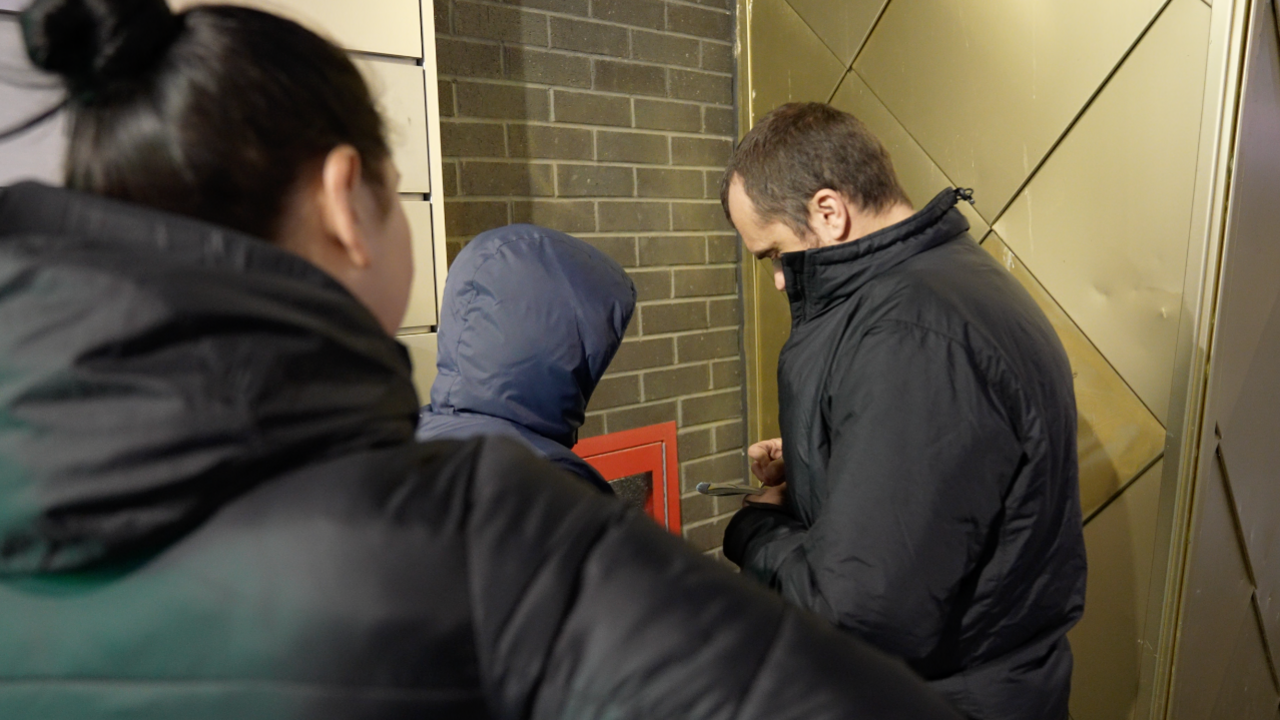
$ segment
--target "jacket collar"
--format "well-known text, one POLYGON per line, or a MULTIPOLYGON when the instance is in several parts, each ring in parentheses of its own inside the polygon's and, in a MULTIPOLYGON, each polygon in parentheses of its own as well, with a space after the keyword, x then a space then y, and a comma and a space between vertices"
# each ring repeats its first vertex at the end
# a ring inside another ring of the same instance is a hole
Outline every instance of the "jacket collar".
POLYGON ((793 326, 821 313, 856 292, 867 282, 912 257, 944 243, 969 229, 968 222, 955 206, 962 195, 961 191, 950 188, 940 193, 924 208, 907 219, 859 239, 833 246, 784 254, 781 258, 791 310, 793 326))

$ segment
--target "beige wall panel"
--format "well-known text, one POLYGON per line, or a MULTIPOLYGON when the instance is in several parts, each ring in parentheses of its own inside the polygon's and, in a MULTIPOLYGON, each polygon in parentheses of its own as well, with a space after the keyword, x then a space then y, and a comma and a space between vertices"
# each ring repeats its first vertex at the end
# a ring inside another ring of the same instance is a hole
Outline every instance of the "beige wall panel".
POLYGON ((1211 716, 1219 690, 1228 680, 1227 669, 1235 652, 1235 641, 1243 622, 1254 623, 1251 595, 1253 590, 1240 549, 1224 482, 1216 458, 1207 458, 1202 465, 1205 469, 1197 484, 1186 573, 1180 614, 1169 708, 1169 720, 1203 720, 1211 716))
POLYGON ((1145 619, 1151 566, 1154 550, 1162 463, 1157 463, 1085 526, 1084 534, 1089 566, 1085 613, 1081 621, 1068 635, 1075 658, 1069 711, 1074 718, 1093 720, 1128 720, 1132 715, 1138 692, 1141 659, 1139 645, 1145 619))
POLYGON ((827 101, 841 79, 846 68, 785 0, 756 0, 750 4, 750 33, 751 113, 752 123, 777 106, 792 101, 827 101))
MULTIPOLYGON (((922 208, 939 192, 954 185, 896 119, 855 72, 848 72, 832 99, 832 105, 856 116, 880 139, 890 153, 897 176, 916 208, 922 208)), ((970 203, 962 202, 957 206, 970 222, 972 236, 980 240, 990 227, 970 203)))
MULTIPOLYGON (((421 58, 423 54, 419 0, 273 0, 224 0, 231 3, 261 9, 296 20, 328 37, 346 49, 379 54, 421 58)), ((200 4, 211 4, 211 0, 170 0, 170 5, 178 9, 200 4)))
POLYGON ((880 98, 953 181, 976 190, 977 209, 991 221, 1006 204, 1155 15, 1164 0, 1109 0, 993 2, 986 0, 897 0, 891 2, 854 66, 880 98))
POLYGON ((996 234, 992 232, 982 246, 1012 272, 1046 314, 1066 349, 1073 371, 1078 414, 1078 448, 1080 468, 1080 489, 1082 509, 1086 519, 1161 454, 1166 440, 1164 429, 1073 322, 996 234))
POLYGON ((427 128, 427 116, 424 72, 422 68, 411 64, 374 59, 361 59, 356 62, 367 78, 386 121, 393 157, 401 174, 399 192, 430 194, 431 188, 427 128))
POLYGON ((1264 0, 1256 5, 1242 103, 1215 344, 1210 416, 1221 427, 1223 456, 1258 585, 1258 600, 1267 636, 1273 648, 1280 649, 1280 485, 1275 478, 1280 462, 1280 445, 1275 441, 1280 422, 1280 287, 1276 273, 1280 265, 1280 53, 1271 3, 1264 0))
POLYGON ((430 203, 418 200, 402 201, 408 219, 413 241, 413 251, 415 270, 414 279, 407 311, 402 324, 402 328, 423 328, 437 324, 437 301, 435 271, 435 257, 433 241, 432 207, 430 203))
POLYGON ((795 10, 845 66, 851 65, 888 0, 787 0, 795 10))
POLYGON ((1251 612, 1243 620, 1235 635, 1231 658, 1208 720, 1270 720, 1275 714, 1280 698, 1269 669, 1267 656, 1256 618, 1251 612))
POLYGON ((436 376, 437 336, 434 332, 425 334, 405 334, 398 337, 399 341, 405 345, 409 352, 413 366, 413 381, 419 397, 420 404, 425 405, 430 401, 430 388, 436 376))
POLYGON ((1210 10, 1200 0, 1173 0, 1090 108, 994 227, 1163 423, 1167 416, 1194 191, 1210 10))

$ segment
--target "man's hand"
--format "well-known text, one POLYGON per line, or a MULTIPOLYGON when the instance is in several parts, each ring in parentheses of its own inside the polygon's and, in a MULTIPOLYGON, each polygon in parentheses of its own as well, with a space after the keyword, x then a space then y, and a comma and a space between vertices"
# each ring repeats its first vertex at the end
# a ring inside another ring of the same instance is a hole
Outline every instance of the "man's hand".
POLYGON ((753 505, 775 505, 779 506, 784 505, 786 498, 786 482, 776 485, 766 486, 763 493, 755 495, 750 495, 744 496, 743 505, 745 507, 753 505))
POLYGON ((773 486, 782 484, 786 482, 785 464, 783 459, 781 439, 776 438, 755 443, 749 447, 747 453, 750 460, 750 467, 753 474, 766 486, 773 486))

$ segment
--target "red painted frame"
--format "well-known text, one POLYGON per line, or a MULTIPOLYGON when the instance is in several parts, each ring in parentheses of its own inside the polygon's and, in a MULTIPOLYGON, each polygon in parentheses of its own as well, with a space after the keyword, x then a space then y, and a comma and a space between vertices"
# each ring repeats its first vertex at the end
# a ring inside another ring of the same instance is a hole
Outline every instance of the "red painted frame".
POLYGON ((574 446, 573 451, 600 472, 607 481, 650 471, 653 479, 652 491, 646 511, 657 523, 679 537, 681 533, 679 474, 677 448, 677 429, 675 421, 584 439, 574 446))

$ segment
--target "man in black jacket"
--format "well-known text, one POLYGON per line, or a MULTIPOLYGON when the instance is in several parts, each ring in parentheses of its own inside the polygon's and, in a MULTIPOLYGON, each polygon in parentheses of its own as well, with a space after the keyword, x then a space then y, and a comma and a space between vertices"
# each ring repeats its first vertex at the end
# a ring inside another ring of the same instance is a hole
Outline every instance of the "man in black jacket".
POLYGON ((751 576, 907 662, 967 716, 986 719, 1050 720, 1066 717, 1072 658, 1065 635, 1082 614, 1086 566, 1078 498, 1075 410, 1071 369, 1053 329, 1030 297, 968 234, 968 223, 954 206, 965 194, 949 188, 916 213, 897 181, 886 151, 858 120, 824 104, 787 104, 764 118, 740 143, 725 175, 721 200, 751 253, 774 261, 777 288, 787 292, 794 324, 779 361, 781 437, 751 447, 752 470, 770 489, 737 514, 725 532, 725 554, 751 576))

